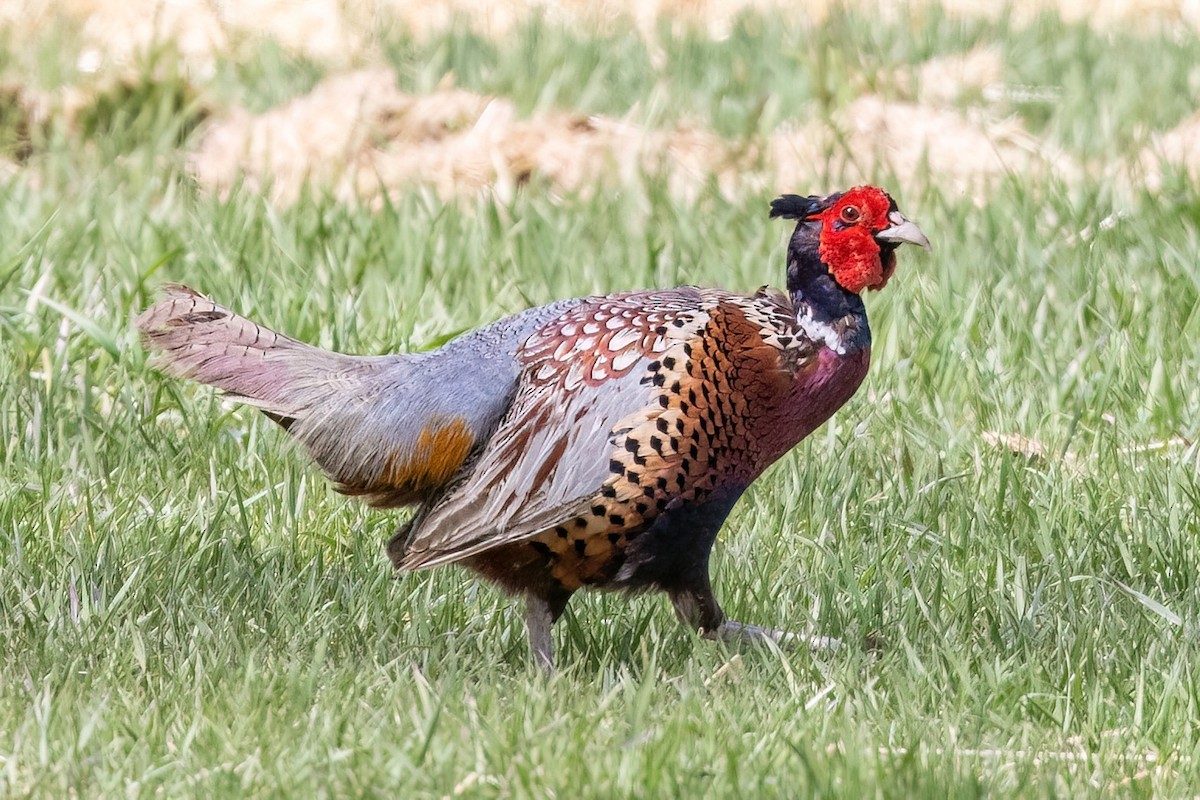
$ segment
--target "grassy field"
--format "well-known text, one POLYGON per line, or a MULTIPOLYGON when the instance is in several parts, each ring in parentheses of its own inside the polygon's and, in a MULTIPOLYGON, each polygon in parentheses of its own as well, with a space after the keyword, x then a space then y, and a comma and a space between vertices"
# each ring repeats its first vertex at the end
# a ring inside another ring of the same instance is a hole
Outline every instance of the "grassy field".
MULTIPOLYGON (((930 173, 896 186, 891 171, 814 173, 811 182, 730 196, 713 186, 685 200, 654 175, 602 192, 562 193, 535 176, 509 203, 399 187, 375 209, 339 202, 318 187, 288 207, 241 187, 223 198, 195 186, 186 163, 205 121, 235 103, 260 111, 308 91, 332 68, 277 47, 244 48, 201 79, 173 69, 169 49, 133 81, 31 123, 16 100, 0 102, 0 148, 13 162, 0 193, 0 796, 275 796, 534 797, 1193 796, 1200 781, 1200 266, 1200 192, 1183 171, 1165 167, 1153 191, 1119 167, 1195 111, 1200 99, 1200 36, 1189 30, 1102 31, 1057 21, 836 14, 822 27, 748 14, 725 39, 663 25, 654 43, 621 27, 590 32, 535 19, 498 40, 463 32, 423 38, 381 29, 376 52, 407 92, 430 91, 451 70, 459 86, 511 98, 523 115, 558 109, 626 117, 650 128, 686 121, 748 143, 788 122, 819 118, 869 92, 912 99, 898 75, 933 58, 990 46, 1001 56, 1001 94, 970 90, 951 102, 963 113, 986 105, 1080 165, 1072 177, 1010 173, 962 193, 930 173), (781 283, 787 227, 765 218, 772 192, 829 192, 867 179, 884 183, 935 243, 932 256, 908 250, 888 290, 867 298, 877 341, 871 375, 855 400, 754 485, 728 522, 713 561, 718 595, 734 618, 858 640, 878 632, 889 646, 880 654, 724 649, 682 630, 661 597, 579 596, 555 633, 561 671, 547 679, 528 665, 521 607, 455 569, 394 579, 381 548, 402 515, 367 512, 333 492, 266 419, 150 370, 129 323, 165 280, 183 281, 297 338, 357 353, 419 348, 530 305, 592 292, 691 283, 746 289, 781 283)), ((65 25, 0 44, 4 75, 49 93, 74 83, 81 33, 65 25)))

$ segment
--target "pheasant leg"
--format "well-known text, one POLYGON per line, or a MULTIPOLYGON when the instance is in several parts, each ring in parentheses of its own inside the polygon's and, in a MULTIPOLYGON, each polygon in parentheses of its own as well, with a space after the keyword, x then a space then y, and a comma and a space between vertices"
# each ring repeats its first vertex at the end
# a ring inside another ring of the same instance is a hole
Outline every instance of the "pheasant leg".
POLYGON ((768 641, 791 646, 803 644, 817 652, 837 650, 843 643, 835 638, 824 636, 809 636, 746 624, 727 619, 716 600, 706 576, 702 584, 685 589, 671 591, 669 594, 677 616, 683 623, 694 630, 698 630, 704 638, 733 643, 761 644, 768 641))
POLYGON ((551 629, 554 623, 564 611, 570 595, 547 597, 530 594, 527 598, 526 623, 528 632, 531 656, 534 664, 547 673, 553 672, 553 655, 551 629))
POLYGON ((534 664, 548 673, 553 670, 553 659, 551 630, 553 619, 549 603, 543 598, 530 596, 527 601, 527 608, 526 619, 531 654, 534 664))

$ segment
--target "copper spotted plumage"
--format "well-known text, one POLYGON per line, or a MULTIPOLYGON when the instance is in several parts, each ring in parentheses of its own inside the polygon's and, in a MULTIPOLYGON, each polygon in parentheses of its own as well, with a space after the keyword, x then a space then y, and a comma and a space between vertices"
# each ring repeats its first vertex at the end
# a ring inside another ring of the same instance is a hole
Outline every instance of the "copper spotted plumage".
POLYGON ((739 496, 766 468, 821 424, 853 395, 866 373, 871 343, 861 291, 884 286, 896 267, 895 250, 904 241, 928 248, 928 240, 880 188, 858 187, 825 197, 785 195, 772 203, 771 216, 797 219, 787 256, 787 293, 763 288, 752 294, 691 287, 567 300, 519 313, 465 335, 430 353, 361 358, 331 353, 270 331, 186 288, 174 285, 137 322, 164 371, 222 388, 237 400, 259 407, 299 441, 340 490, 382 507, 417 505, 416 512, 387 545, 394 566, 403 571, 460 563, 528 600, 527 621, 534 658, 545 667, 552 664, 550 630, 574 592, 585 587, 667 591, 681 620, 709 637, 741 640, 786 639, 792 635, 726 620, 708 582, 708 558, 718 530, 739 496))

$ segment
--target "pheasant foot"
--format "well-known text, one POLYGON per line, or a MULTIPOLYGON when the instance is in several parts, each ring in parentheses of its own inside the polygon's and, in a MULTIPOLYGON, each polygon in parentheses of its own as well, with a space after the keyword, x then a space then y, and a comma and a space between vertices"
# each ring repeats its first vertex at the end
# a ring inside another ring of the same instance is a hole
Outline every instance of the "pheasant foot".
POLYGON ((833 652, 842 647, 844 643, 836 638, 827 636, 805 635, 747 624, 731 620, 725 620, 714 629, 702 631, 703 637, 719 641, 741 644, 762 644, 768 641, 785 646, 806 646, 814 652, 833 652))

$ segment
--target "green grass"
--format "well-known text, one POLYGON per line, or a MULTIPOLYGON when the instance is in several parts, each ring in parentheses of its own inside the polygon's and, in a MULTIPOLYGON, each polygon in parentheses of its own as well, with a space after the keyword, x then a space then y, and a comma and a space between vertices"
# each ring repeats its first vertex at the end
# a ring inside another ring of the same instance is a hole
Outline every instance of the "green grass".
MULTIPOLYGON (((1200 406, 1200 190, 1177 175, 1159 193, 1125 196, 1097 177, 1068 185, 1013 176, 976 203, 931 185, 900 200, 934 240, 933 256, 907 251, 892 286, 868 298, 877 347, 868 383, 837 417, 762 478, 734 511, 713 559, 718 594, 732 616, 755 623, 816 630, 856 642, 877 632, 889 646, 877 656, 853 649, 826 658, 769 649, 726 650, 681 631, 661 597, 580 596, 555 634, 561 670, 548 680, 529 667, 520 607, 454 569, 393 579, 381 547, 402 515, 367 512, 333 492, 265 419, 151 371, 129 325, 163 280, 184 281, 296 337, 356 353, 425 348, 458 331, 556 297, 687 282, 747 289, 781 281, 786 226, 766 220, 767 195, 736 203, 711 194, 684 204, 655 182, 589 198, 554 199, 535 181, 507 208, 483 201, 445 205, 414 188, 377 212, 345 207, 317 193, 284 210, 242 190, 221 202, 194 189, 176 144, 193 142, 199 95, 269 105, 312 85, 317 69, 268 48, 246 63, 223 65, 198 95, 168 74, 96 105, 86 137, 51 126, 22 174, 0 192, 0 796, 236 795, 569 796, 1189 796, 1200 781, 1200 455, 1194 410, 1200 406), (1021 435, 1045 444, 1047 457, 1028 457, 986 444, 985 432, 1021 435)), ((1083 83, 1067 68, 1079 52, 1106 64, 1136 52, 1139 69, 1177 75, 1200 50, 1196 37, 1105 36, 1044 21, 1033 28, 951 21, 937 15, 862 28, 839 18, 822 34, 747 18, 726 42, 667 39, 668 62, 654 67, 633 35, 570 33, 539 22, 501 43, 456 36, 390 51, 402 77, 454 69, 461 83, 516 95, 526 112, 545 106, 623 113, 646 95, 649 122, 693 117, 732 134, 756 130, 752 107, 784 109, 775 118, 849 100, 864 84, 824 83, 807 35, 840 42, 821 64, 898 65, 996 40, 1021 82, 1060 86, 1064 97, 1037 124, 1065 142, 1108 114, 1113 123, 1079 146, 1086 153, 1127 157, 1147 130, 1172 125, 1185 103, 1154 104, 1170 88, 1104 67, 1083 83), (547 60, 530 77, 512 66, 542 48, 567 60, 556 84, 547 60), (812 78, 766 80, 771 63, 812 78)), ((0 63, 26 63, 53 49, 34 41, 0 63)))

